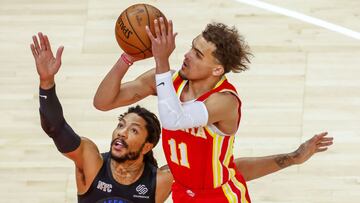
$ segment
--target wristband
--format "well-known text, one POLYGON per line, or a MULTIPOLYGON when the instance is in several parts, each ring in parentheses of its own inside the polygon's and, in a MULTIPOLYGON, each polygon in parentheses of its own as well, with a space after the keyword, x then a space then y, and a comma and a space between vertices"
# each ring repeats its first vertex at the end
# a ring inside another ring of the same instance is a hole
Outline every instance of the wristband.
POLYGON ((128 58, 127 59, 124 52, 121 56, 121 59, 129 66, 133 65, 133 61, 132 63, 128 58))

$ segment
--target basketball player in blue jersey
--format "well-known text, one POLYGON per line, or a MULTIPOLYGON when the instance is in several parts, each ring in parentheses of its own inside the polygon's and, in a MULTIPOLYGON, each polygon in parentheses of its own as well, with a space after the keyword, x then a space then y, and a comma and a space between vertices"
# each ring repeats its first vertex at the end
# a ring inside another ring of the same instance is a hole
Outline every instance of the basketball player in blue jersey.
MULTIPOLYGON (((60 46, 54 58, 48 37, 39 32, 39 41, 35 35, 31 47, 40 81, 40 90, 39 95, 41 124, 44 130, 54 142, 59 152, 74 161, 76 169, 76 179, 78 198, 78 202, 160 202, 164 202, 170 193, 173 177, 169 170, 159 169, 152 153, 152 149, 158 143, 160 134, 160 125, 156 116, 147 110, 138 106, 131 108, 119 117, 119 122, 113 133, 109 153, 100 153, 96 145, 88 138, 78 136, 64 119, 62 108, 55 91, 55 74, 60 70, 62 53, 64 48, 60 46)), ((326 137, 327 133, 320 133, 304 143, 295 152, 264 157, 244 158, 236 159, 235 162, 239 170, 243 172, 245 179, 250 180, 266 175, 295 164, 300 164, 304 162, 317 152, 326 150, 332 143, 332 138, 326 137)))
POLYGON ((159 141, 160 133, 160 124, 156 116, 147 110, 138 106, 131 108, 119 117, 119 122, 113 133, 109 152, 105 153, 100 153, 97 147, 90 139, 78 136, 67 123, 64 118, 62 108, 55 91, 55 83, 54 78, 60 67, 61 63, 61 56, 64 48, 60 47, 57 51, 55 59, 54 57, 47 36, 39 32, 39 42, 35 35, 31 47, 36 64, 37 71, 40 78, 40 90, 39 95, 41 124, 43 129, 53 140, 59 152, 74 161, 76 169, 76 181, 78 197, 78 202, 83 203, 112 203, 116 202, 121 203, 143 203, 164 202, 170 192, 170 187, 172 183, 172 174, 166 171, 160 171, 157 166, 157 163, 153 156, 152 149, 159 141))

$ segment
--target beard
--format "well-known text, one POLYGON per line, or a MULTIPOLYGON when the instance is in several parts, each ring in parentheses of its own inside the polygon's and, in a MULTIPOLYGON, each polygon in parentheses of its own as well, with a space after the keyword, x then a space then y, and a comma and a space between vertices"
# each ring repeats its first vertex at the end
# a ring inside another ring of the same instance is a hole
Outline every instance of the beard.
MULTIPOLYGON (((111 149, 111 147, 114 143, 116 140, 117 139, 113 140, 110 147, 110 151, 111 159, 112 159, 118 163, 124 163, 125 161, 132 160, 137 160, 140 156, 142 149, 144 148, 145 142, 142 145, 137 151, 130 151, 125 154, 121 156, 118 156, 114 155, 111 149)), ((125 148, 128 148, 127 142, 126 144, 123 140, 120 141, 124 144, 125 148)))

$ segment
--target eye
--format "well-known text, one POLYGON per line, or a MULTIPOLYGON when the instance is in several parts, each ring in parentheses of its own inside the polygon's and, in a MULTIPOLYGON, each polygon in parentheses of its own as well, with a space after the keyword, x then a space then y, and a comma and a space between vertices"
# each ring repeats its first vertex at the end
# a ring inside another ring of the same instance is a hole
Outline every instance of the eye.
POLYGON ((201 55, 196 51, 196 57, 200 59, 201 59, 201 55))
POLYGON ((124 125, 121 121, 118 125, 118 128, 123 128, 124 126, 124 125))
POLYGON ((131 128, 131 133, 136 134, 138 134, 138 130, 134 128, 131 128))
POLYGON ((196 49, 195 50, 193 45, 191 45, 191 50, 195 52, 195 56, 200 59, 202 58, 202 57, 196 49))

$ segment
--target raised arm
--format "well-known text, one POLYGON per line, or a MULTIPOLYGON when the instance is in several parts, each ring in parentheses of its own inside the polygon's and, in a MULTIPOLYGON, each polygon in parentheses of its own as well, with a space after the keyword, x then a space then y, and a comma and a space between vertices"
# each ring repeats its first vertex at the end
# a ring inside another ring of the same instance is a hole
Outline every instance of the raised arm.
POLYGON ((53 55, 47 36, 40 33, 39 34, 40 45, 36 36, 33 36, 33 43, 30 47, 36 63, 36 67, 40 78, 40 84, 39 93, 41 126, 50 138, 52 138, 59 152, 60 152, 70 159, 74 161, 77 169, 76 171, 78 191, 80 192, 84 192, 92 181, 88 181, 94 178, 101 166, 102 160, 99 152, 95 144, 88 139, 79 137, 67 123, 63 115, 63 111, 55 90, 55 75, 61 67, 61 56, 64 48, 61 47, 57 50, 56 59, 53 55))
POLYGON ((241 171, 246 181, 250 181, 275 172, 293 165, 297 165, 301 164, 305 162, 312 157, 315 153, 320 152, 326 151, 333 143, 333 137, 326 137, 328 133, 327 132, 323 132, 314 136, 310 139, 300 145, 294 152, 283 154, 274 155, 261 157, 253 157, 239 158, 235 159, 235 163, 237 168, 241 171))
POLYGON ((94 106, 99 110, 105 111, 113 109, 121 106, 125 106, 136 102, 150 95, 154 95, 156 90, 155 89, 155 69, 150 70, 141 75, 133 81, 125 82, 123 84, 122 80, 132 63, 139 59, 137 59, 132 57, 124 53, 118 60, 102 81, 98 88, 93 101, 94 106))

